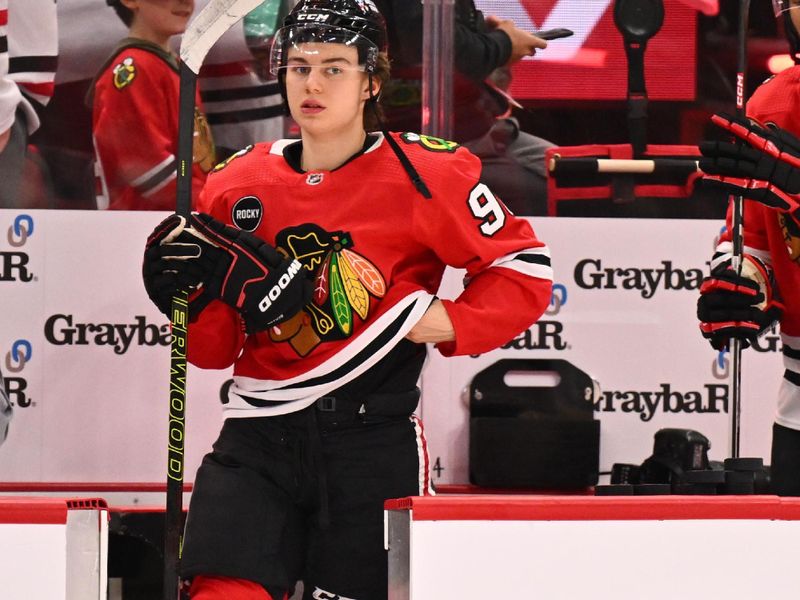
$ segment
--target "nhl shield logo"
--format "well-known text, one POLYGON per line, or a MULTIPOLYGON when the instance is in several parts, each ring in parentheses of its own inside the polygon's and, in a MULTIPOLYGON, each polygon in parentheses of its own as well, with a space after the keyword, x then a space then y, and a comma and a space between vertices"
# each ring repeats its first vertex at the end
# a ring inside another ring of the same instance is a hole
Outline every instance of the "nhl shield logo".
POLYGON ((132 83, 136 76, 136 70, 133 59, 132 57, 126 57, 122 62, 116 65, 113 69, 113 82, 116 89, 120 90, 132 83))
POLYGON ((316 185, 320 184, 323 180, 323 173, 311 173, 307 175, 306 183, 309 185, 316 185))
POLYGON ((251 232, 255 231, 261 222, 263 213, 263 208, 260 200, 254 196, 246 196, 238 200, 234 205, 231 212, 231 219, 234 225, 240 229, 251 232))

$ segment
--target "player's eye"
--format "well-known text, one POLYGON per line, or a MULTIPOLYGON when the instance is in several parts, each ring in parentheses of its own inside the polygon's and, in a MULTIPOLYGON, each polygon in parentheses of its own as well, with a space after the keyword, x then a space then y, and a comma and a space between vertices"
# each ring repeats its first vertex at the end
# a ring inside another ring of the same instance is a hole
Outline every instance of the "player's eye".
POLYGON ((341 75, 344 71, 341 67, 335 66, 330 66, 326 68, 326 74, 330 76, 336 76, 341 75))
POLYGON ((306 76, 310 73, 311 67, 304 65, 290 65, 288 68, 289 72, 296 75, 306 76))

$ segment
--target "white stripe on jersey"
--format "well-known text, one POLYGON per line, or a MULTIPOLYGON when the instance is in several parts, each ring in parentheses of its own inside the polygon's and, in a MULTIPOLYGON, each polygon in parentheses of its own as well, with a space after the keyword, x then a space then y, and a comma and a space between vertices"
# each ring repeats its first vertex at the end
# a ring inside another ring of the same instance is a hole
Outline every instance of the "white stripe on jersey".
POLYGON ((285 414, 299 410, 313 403, 316 399, 329 393, 362 374, 384 357, 411 329, 419 321, 435 297, 422 289, 404 298, 377 319, 336 354, 312 370, 287 380, 264 380, 235 375, 228 394, 229 402, 223 406, 224 417, 247 417, 285 414), (369 344, 383 335, 393 326, 397 327, 393 334, 373 353, 365 353, 369 344), (261 401, 276 402, 275 406, 257 407, 246 401, 245 396, 261 401), (352 361, 352 365, 342 375, 335 372, 352 361))
POLYGON ((154 186, 146 191, 142 193, 142 197, 147 198, 155 194, 164 187, 177 177, 177 172, 173 170, 170 172, 169 176, 164 179, 154 186))
POLYGON ((422 496, 429 495, 436 495, 431 485, 430 470, 430 459, 422 421, 415 415, 411 415, 410 419, 414 427, 417 446, 418 460, 418 495, 422 496))
POLYGON ((550 261, 550 253, 547 245, 542 247, 532 248, 517 251, 499 258, 492 263, 489 268, 501 267, 513 270, 528 276, 553 281, 553 271, 550 261))
POLYGON ((93 162, 94 166, 94 174, 96 182, 99 181, 100 185, 95 187, 95 194, 97 209, 102 210, 108 209, 110 197, 104 172, 99 157, 99 153, 97 149, 97 143, 94 134, 92 137, 94 152, 94 158, 93 162))
POLYGON ((175 156, 171 154, 161 162, 129 183, 133 187, 138 187, 145 183, 152 177, 167 166, 171 162, 175 161, 175 156))

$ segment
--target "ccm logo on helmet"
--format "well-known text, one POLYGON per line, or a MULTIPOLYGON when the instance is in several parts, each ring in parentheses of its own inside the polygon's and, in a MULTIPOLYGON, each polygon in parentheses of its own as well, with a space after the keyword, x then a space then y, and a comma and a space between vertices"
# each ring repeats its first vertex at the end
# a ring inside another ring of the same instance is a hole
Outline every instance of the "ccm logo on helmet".
POLYGON ((317 13, 299 13, 297 16, 298 23, 300 21, 319 22, 323 22, 328 20, 330 16, 329 14, 317 13))
POLYGON ((258 227, 261 221, 263 213, 262 205, 259 199, 254 196, 246 196, 238 200, 234 205, 231 211, 231 220, 239 229, 252 232, 258 227))
POLYGON ((301 264, 296 258, 289 266, 286 272, 282 275, 278 281, 269 291, 259 303, 259 310, 264 313, 269 309, 273 302, 277 300, 281 293, 302 269, 301 264))

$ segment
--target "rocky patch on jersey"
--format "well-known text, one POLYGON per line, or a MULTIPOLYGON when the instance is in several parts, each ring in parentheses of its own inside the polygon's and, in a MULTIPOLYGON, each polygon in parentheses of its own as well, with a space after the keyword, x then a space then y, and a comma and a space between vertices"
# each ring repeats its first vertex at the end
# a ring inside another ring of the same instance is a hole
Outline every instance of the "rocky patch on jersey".
POLYGON ((113 82, 116 89, 121 90, 131 84, 134 80, 136 76, 136 68, 132 57, 126 57, 122 62, 116 65, 113 69, 113 82))
POLYGON ((403 141, 409 144, 417 144, 430 151, 435 152, 441 152, 454 153, 460 145, 456 142, 450 141, 439 138, 411 132, 405 132, 400 136, 403 141))
POLYGON ((263 207, 261 201, 256 196, 246 196, 236 201, 231 210, 231 219, 234 225, 240 229, 251 232, 255 231, 261 222, 263 214, 263 207))
POLYGON ((254 146, 253 145, 249 145, 244 148, 236 152, 218 164, 212 169, 212 173, 220 171, 236 158, 241 157, 253 150, 254 146))
POLYGON ((308 272, 314 274, 315 287, 312 299, 300 313, 270 330, 270 338, 277 342, 288 342, 299 356, 307 356, 320 342, 346 339, 352 335, 356 316, 364 322, 368 317, 373 298, 380 299, 386 294, 386 285, 384 277, 372 262, 354 250, 355 243, 349 233, 341 231, 329 232, 314 224, 304 224, 281 231, 276 237, 277 248, 288 256, 296 258, 308 272))

